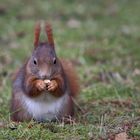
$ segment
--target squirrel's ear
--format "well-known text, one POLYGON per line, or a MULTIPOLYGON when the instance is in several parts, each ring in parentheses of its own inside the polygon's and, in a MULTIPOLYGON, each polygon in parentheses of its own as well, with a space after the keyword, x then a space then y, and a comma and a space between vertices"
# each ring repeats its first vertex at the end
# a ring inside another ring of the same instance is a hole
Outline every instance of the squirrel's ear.
POLYGON ((46 23, 45 30, 47 35, 48 43, 53 47, 54 47, 54 43, 52 30, 51 26, 47 21, 46 23))
POLYGON ((40 26, 40 22, 38 22, 37 24, 36 22, 34 33, 34 47, 36 48, 38 46, 39 42, 40 33, 41 27, 40 26))

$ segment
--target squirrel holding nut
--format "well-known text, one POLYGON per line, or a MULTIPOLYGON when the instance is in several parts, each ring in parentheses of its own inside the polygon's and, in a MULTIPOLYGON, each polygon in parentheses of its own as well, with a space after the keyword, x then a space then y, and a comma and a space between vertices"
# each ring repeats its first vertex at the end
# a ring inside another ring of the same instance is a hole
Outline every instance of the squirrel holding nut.
POLYGON ((47 41, 41 43, 40 39, 41 24, 37 23, 35 27, 34 40, 34 49, 32 54, 30 58, 26 62, 19 70, 16 74, 14 78, 12 87, 11 110, 11 119, 18 122, 23 121, 31 121, 29 120, 43 121, 50 120, 48 121, 62 120, 66 116, 72 117, 74 114, 74 105, 73 98, 75 98, 79 91, 79 88, 77 76, 70 61, 58 59, 55 51, 55 47, 51 25, 48 23, 45 24, 44 29, 47 36, 47 41))

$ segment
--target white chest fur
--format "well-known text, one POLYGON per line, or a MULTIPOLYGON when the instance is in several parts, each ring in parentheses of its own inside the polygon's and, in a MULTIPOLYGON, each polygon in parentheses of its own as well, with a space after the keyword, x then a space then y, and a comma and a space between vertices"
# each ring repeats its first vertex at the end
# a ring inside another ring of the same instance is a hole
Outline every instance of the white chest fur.
POLYGON ((64 94, 62 97, 58 98, 55 97, 48 93, 43 93, 42 95, 36 98, 30 98, 26 96, 23 96, 23 102, 26 108, 30 115, 31 113, 32 117, 38 120, 48 120, 57 119, 58 115, 63 111, 63 107, 67 105, 68 101, 68 97, 69 98, 67 94, 64 94))

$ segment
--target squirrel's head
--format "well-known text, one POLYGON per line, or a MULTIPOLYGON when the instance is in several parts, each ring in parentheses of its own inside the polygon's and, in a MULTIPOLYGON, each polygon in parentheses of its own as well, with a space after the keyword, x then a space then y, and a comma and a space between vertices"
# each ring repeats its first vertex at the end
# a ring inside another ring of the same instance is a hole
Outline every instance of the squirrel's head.
POLYGON ((60 63, 56 55, 55 50, 54 42, 53 37, 52 29, 50 24, 46 23, 45 30, 45 32, 47 36, 48 41, 44 42, 40 42, 39 39, 41 27, 39 22, 35 27, 35 32, 34 47, 35 47, 31 57, 28 62, 27 67, 29 72, 36 77, 42 79, 49 79, 54 78, 51 76, 53 76, 59 72, 61 67, 60 64, 60 63))

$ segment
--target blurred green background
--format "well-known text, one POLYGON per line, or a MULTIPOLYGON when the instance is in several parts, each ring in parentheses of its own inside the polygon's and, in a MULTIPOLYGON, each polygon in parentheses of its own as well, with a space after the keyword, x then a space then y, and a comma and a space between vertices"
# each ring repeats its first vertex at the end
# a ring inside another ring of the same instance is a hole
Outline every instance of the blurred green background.
POLYGON ((20 139, 43 139, 72 139, 77 140, 86 139, 114 139, 117 133, 125 131, 129 138, 139 139, 140 135, 140 77, 140 22, 140 0, 61 0, 57 1, 51 0, 42 0, 36 1, 30 0, 0 0, 0 107, 0 139, 7 139, 11 140, 20 139), (33 47, 33 41, 34 25, 39 20, 49 21, 52 24, 57 54, 60 57, 70 59, 73 63, 78 73, 80 79, 81 91, 77 103, 80 107, 76 107, 76 112, 75 116, 76 122, 70 125, 66 125, 57 123, 52 123, 36 124, 35 122, 15 124, 9 120, 9 102, 11 94, 11 81, 12 73, 21 66, 24 62, 31 54, 33 47))

